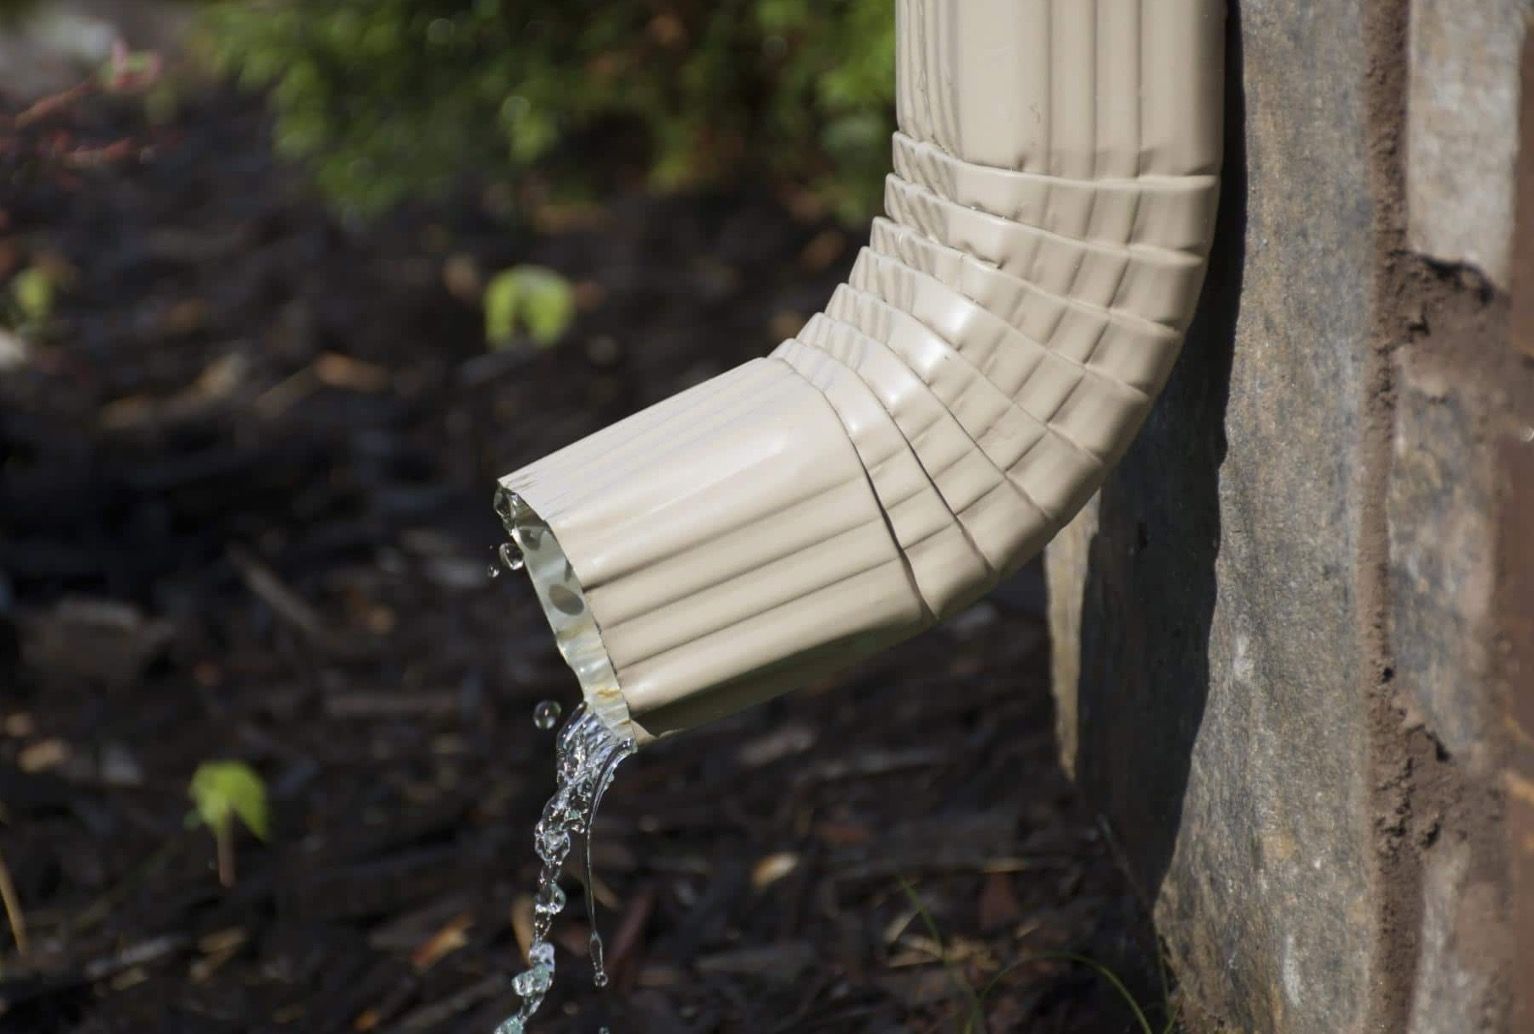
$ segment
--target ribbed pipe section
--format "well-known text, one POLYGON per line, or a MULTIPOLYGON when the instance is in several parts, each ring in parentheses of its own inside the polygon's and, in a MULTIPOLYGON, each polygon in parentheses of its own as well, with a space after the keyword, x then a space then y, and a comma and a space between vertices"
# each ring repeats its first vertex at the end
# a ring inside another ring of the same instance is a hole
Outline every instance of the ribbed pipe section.
POLYGON ((1224 0, 898 0, 898 124, 884 208, 848 280, 800 333, 770 354, 645 410, 502 479, 502 516, 537 561, 528 570, 589 702, 642 741, 680 730, 778 694, 922 630, 970 603, 1037 553, 1089 498, 1133 437, 1171 367, 1200 290, 1218 196, 1224 0))

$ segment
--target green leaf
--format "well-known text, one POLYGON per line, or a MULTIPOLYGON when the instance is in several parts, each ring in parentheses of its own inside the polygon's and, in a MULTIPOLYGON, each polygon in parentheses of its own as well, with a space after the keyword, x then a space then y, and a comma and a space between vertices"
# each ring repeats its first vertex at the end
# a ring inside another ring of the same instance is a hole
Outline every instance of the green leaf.
POLYGON ((199 766, 189 785, 189 793, 200 821, 216 832, 226 829, 236 816, 258 839, 267 840, 269 835, 268 805, 265 785, 260 776, 246 763, 235 761, 209 761, 199 766))
POLYGON ((504 347, 514 339, 519 328, 525 328, 534 341, 545 348, 555 344, 568 330, 575 313, 575 292, 569 281, 555 271, 536 265, 520 265, 501 271, 489 281, 482 296, 487 340, 492 347, 504 347))
POLYGON ((26 322, 36 324, 46 322, 52 313, 55 295, 54 284, 47 271, 39 266, 30 266, 16 274, 11 283, 11 291, 26 322))
POLYGON ((495 275, 485 287, 482 298, 485 320, 485 332, 488 343, 493 347, 505 347, 515 336, 517 310, 519 303, 519 285, 511 269, 495 275))

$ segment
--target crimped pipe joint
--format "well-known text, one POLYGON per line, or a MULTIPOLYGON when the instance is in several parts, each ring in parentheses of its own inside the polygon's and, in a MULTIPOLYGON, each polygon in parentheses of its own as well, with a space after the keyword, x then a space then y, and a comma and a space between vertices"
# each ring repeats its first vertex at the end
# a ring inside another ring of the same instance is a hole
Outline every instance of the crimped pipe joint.
POLYGON ((898 0, 898 125, 884 207, 848 280, 800 333, 773 352, 602 430, 502 479, 498 508, 524 552, 538 596, 589 703, 613 727, 648 741, 776 695, 918 632, 969 604, 1038 552, 1087 500, 1133 437, 1170 370, 1199 293, 1214 221, 1219 173, 1224 0, 898 0))

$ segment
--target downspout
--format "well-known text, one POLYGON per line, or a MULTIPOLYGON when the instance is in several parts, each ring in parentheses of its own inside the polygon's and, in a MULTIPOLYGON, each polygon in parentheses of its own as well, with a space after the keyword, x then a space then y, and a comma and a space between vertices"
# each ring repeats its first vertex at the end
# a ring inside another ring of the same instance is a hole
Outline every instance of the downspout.
POLYGON ((496 507, 525 556, 535 590, 589 706, 613 729, 645 743, 762 701, 920 632, 969 604, 1032 557, 1086 502, 1132 439, 1172 366, 1199 292, 1215 216, 1220 154, 1224 0, 897 0, 897 130, 882 219, 828 306, 773 352, 651 407, 502 478, 496 507))

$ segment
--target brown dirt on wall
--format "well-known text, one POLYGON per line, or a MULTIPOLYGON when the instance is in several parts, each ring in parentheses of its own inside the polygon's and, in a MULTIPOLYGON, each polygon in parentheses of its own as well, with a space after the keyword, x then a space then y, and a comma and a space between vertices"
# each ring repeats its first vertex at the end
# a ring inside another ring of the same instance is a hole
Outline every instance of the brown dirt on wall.
MULTIPOLYGON (((1526 688, 1534 673, 1534 541, 1525 529, 1534 527, 1534 456, 1525 442, 1515 440, 1502 443, 1503 463, 1499 472, 1506 480, 1498 526, 1505 530, 1498 552, 1497 612, 1502 616, 1503 649, 1499 651, 1509 708, 1511 738, 1509 776, 1523 786, 1534 784, 1534 694, 1526 688)), ((1522 54, 1522 93, 1520 117, 1521 150, 1516 187, 1517 195, 1513 266, 1512 353, 1534 360, 1534 19, 1532 15, 1522 54)), ((1513 868, 1515 958, 1534 958, 1534 801, 1520 794, 1509 801, 1508 842, 1513 868)), ((1534 1032, 1534 987, 1525 980, 1515 990, 1513 1031, 1534 1032)))

